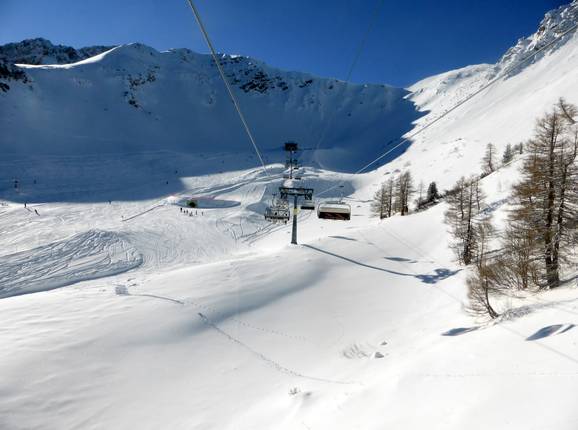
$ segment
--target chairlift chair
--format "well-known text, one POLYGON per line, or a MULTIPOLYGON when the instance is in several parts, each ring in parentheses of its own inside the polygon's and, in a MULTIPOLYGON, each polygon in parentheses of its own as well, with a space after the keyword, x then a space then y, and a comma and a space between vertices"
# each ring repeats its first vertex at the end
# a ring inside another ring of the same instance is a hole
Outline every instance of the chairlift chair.
POLYGON ((301 205, 302 206, 300 206, 302 210, 314 210, 315 208, 315 204, 313 200, 311 199, 305 199, 301 205))
POLYGON ((290 220, 290 215, 289 206, 287 201, 282 199, 274 199, 272 204, 266 208, 264 216, 267 221, 276 222, 282 222, 286 223, 290 220))
POLYGON ((318 205, 317 212, 318 218, 322 219, 337 220, 344 220, 348 221, 351 217, 351 209, 350 205, 341 201, 328 201, 322 203, 318 205))

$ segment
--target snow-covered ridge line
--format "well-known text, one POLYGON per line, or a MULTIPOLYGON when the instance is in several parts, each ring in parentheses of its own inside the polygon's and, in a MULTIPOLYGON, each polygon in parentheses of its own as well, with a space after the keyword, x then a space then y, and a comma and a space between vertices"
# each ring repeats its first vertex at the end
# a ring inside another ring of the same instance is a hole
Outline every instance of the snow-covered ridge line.
POLYGON ((69 46, 59 45, 55 45, 51 42, 43 38, 37 38, 33 39, 27 39, 19 42, 0 45, 0 61, 7 62, 13 64, 41 65, 52 64, 68 64, 77 62, 94 56, 111 49, 113 46, 95 46, 85 47, 77 49, 69 46))
POLYGON ((554 53, 576 37, 576 29, 569 30, 578 23, 578 0, 573 0, 571 4, 565 5, 546 13, 536 32, 529 36, 520 38, 514 47, 509 48, 495 64, 482 64, 468 66, 429 77, 419 81, 407 88, 413 93, 410 98, 425 110, 433 109, 439 112, 449 108, 458 100, 463 99, 493 79, 501 77, 510 78, 520 73, 540 60, 554 53), (551 44, 547 48, 525 61, 530 56, 535 52, 551 44), (555 40, 566 32, 567 33, 554 43, 555 40))
MULTIPOLYGON (((25 71, 28 82, 10 82, 5 96, 0 99, 0 106, 7 114, 0 117, 0 126, 9 131, 0 146, 6 153, 93 154, 166 150, 188 153, 213 152, 249 152, 249 148, 213 61, 208 55, 182 49, 160 52, 146 45, 136 43, 117 47, 72 64, 42 65, 22 65, 19 70, 25 71)), ((322 78, 306 73, 279 70, 255 59, 236 55, 223 55, 221 59, 224 70, 239 99, 260 148, 268 153, 267 163, 280 162, 282 143, 288 140, 298 141, 304 148, 317 148, 328 118, 333 118, 320 151, 307 155, 320 165, 335 170, 348 170, 350 164, 361 164, 366 158, 365 152, 376 153, 387 142, 410 130, 413 123, 420 115, 412 102, 406 99, 407 90, 381 85, 351 84, 331 78, 322 78), (360 152, 359 141, 364 146, 360 152)))

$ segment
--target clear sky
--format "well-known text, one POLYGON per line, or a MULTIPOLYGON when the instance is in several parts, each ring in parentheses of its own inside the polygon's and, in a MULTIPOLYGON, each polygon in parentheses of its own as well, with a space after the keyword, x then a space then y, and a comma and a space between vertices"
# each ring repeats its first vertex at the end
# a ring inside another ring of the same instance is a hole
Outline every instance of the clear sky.
MULTIPOLYGON (((378 0, 195 0, 218 52, 253 56, 282 69, 304 71, 327 77, 345 78, 358 46, 371 21, 376 20, 352 77, 353 82, 385 83, 398 86, 406 86, 424 77, 467 65, 496 61, 518 38, 534 33, 545 12, 571 0, 381 0, 381 8, 375 13, 378 0)), ((55 43, 79 47, 98 44, 111 45, 134 42, 141 42, 160 50, 179 47, 187 47, 199 52, 208 52, 185 0, 0 0, 0 44, 36 37, 44 37, 55 43)))

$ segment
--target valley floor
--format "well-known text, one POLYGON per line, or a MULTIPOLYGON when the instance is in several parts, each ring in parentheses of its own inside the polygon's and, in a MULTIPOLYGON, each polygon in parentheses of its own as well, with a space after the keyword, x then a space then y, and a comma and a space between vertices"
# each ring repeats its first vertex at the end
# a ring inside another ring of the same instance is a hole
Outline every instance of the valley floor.
MULTIPOLYGON (((464 312, 466 270, 456 265, 447 247, 442 204, 422 213, 379 221, 369 215, 369 190, 354 192, 349 199, 354 215, 351 222, 323 221, 307 211, 300 214, 299 246, 289 246, 290 225, 268 226, 260 216, 264 195, 275 187, 249 169, 234 175, 183 179, 185 191, 151 200, 72 203, 51 202, 27 205, 7 201, 0 208, 0 227, 4 244, 0 261, 0 392, 0 428, 5 429, 364 429, 577 429, 578 423, 575 395, 578 389, 578 291, 569 286, 508 305, 516 310, 495 325, 476 322, 464 312), (189 217, 180 205, 188 195, 210 195, 205 207, 189 217)), ((509 176, 507 171, 487 186, 502 186, 509 176)), ((320 171, 311 181, 334 180, 320 171)), ((494 193, 496 207, 503 203, 503 194, 494 193)))

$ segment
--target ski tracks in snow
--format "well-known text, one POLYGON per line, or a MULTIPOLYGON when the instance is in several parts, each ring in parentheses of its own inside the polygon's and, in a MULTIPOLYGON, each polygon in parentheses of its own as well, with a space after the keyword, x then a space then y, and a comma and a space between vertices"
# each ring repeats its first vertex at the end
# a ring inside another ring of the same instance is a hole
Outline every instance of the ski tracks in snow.
POLYGON ((33 249, 3 256, 0 262, 0 298, 54 289, 72 284, 81 281, 95 279, 123 273, 142 264, 142 257, 134 247, 118 233, 99 230, 90 230, 64 240, 55 242, 33 249))

